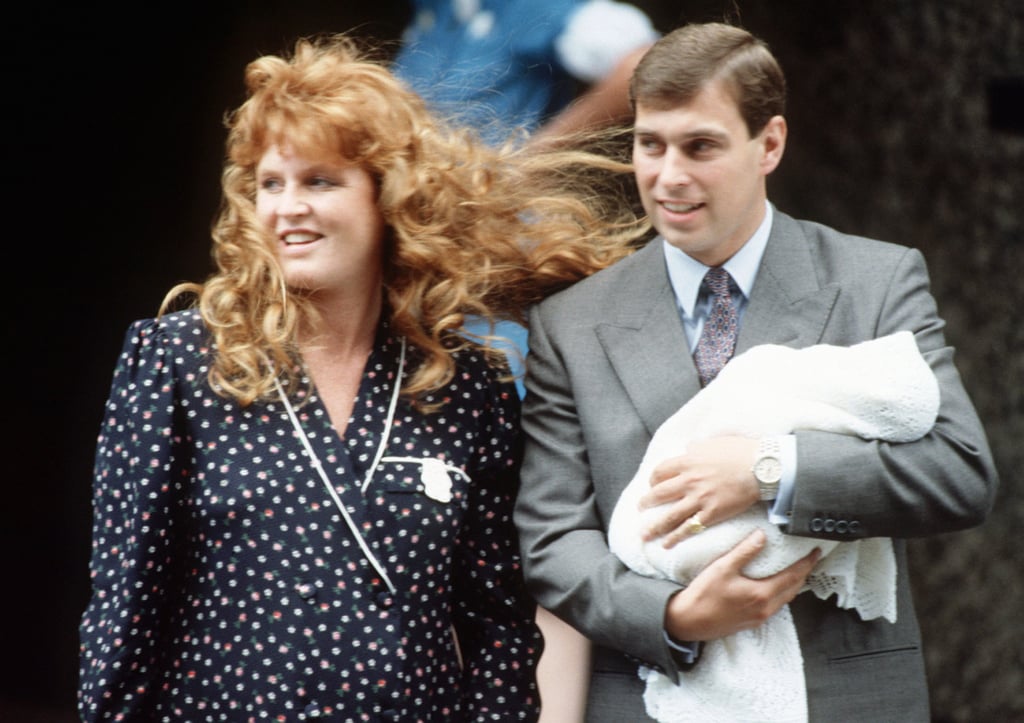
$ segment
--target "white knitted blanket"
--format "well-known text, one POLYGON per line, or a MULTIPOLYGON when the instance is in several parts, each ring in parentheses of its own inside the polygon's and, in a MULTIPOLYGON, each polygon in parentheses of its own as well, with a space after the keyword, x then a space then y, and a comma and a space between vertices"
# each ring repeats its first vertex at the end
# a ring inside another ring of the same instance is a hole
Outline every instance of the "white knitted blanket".
MULTIPOLYGON (((893 442, 908 442, 920 438, 933 426, 939 408, 939 384, 918 350, 912 332, 904 331, 849 347, 819 345, 797 350, 777 345, 761 345, 733 358, 714 380, 657 429, 635 476, 620 497, 609 526, 610 549, 634 572, 687 584, 709 563, 729 550, 757 526, 767 534, 767 546, 743 572, 756 579, 776 573, 818 546, 824 554, 804 586, 823 600, 835 593, 838 606, 855 609, 864 620, 881 616, 895 622, 895 561, 889 537, 840 542, 782 534, 767 518, 767 503, 757 505, 738 517, 713 525, 666 551, 658 539, 643 544, 640 535, 644 525, 665 511, 660 507, 640 512, 637 501, 648 488, 652 469, 663 460, 683 453, 689 441, 726 434, 762 436, 812 429, 893 442)), ((726 721, 795 722, 807 720, 806 691, 799 643, 788 605, 758 628, 706 642, 699 662, 677 686, 659 672, 641 666, 648 715, 663 723, 726 721)))

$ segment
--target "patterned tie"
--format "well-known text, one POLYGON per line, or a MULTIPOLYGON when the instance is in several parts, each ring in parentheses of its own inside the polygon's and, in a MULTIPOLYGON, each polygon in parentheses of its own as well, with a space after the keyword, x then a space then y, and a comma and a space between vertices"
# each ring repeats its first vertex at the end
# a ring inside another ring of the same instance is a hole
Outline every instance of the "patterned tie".
POLYGON ((702 387, 707 385, 719 372, 733 354, 738 328, 738 320, 736 311, 733 305, 730 290, 731 277, 723 267, 713 267, 707 273, 704 282, 712 294, 710 311, 706 320, 694 354, 694 360, 698 370, 702 387))

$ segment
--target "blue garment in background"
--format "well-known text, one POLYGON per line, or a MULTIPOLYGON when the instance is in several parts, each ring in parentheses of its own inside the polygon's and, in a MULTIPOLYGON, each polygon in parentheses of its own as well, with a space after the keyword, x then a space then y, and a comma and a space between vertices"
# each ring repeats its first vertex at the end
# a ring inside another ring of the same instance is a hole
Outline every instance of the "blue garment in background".
POLYGON ((532 131, 575 98, 576 81, 559 61, 554 42, 564 30, 572 14, 586 0, 413 0, 416 16, 407 29, 393 71, 422 95, 441 115, 474 127, 490 142, 501 142, 516 128, 532 131))
MULTIPOLYGON (((659 35, 644 13, 630 4, 586 0, 411 0, 415 16, 403 33, 402 46, 393 63, 393 72, 424 98, 440 116, 477 130, 487 143, 502 143, 518 130, 531 133, 563 109, 576 97, 580 84, 592 83, 609 72, 624 54, 646 42, 653 42, 659 35), (585 5, 589 22, 568 31, 573 20, 585 5)), ((492 332, 486 320, 470 317, 464 327, 469 334, 495 334, 509 340, 492 342, 495 347, 509 349, 508 358, 520 396, 526 395, 522 379, 527 348, 527 329, 511 321, 499 322, 492 332)))
POLYGON ((526 392, 523 380, 523 376, 525 372, 525 360, 528 348, 527 340, 528 336, 527 329, 522 325, 512 321, 497 321, 492 329, 488 321, 480 317, 467 317, 464 329, 471 335, 482 335, 491 334, 503 338, 486 342, 495 348, 505 350, 511 370, 515 377, 515 384, 521 400, 526 392))

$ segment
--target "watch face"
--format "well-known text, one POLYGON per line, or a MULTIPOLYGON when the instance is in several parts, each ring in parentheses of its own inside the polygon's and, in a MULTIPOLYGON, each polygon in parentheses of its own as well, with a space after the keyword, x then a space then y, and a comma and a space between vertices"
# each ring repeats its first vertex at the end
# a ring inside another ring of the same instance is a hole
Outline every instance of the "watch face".
POLYGON ((754 469, 754 474, 758 481, 762 483, 773 484, 778 482, 781 478, 781 462, 777 459, 773 457, 762 457, 756 463, 754 469))

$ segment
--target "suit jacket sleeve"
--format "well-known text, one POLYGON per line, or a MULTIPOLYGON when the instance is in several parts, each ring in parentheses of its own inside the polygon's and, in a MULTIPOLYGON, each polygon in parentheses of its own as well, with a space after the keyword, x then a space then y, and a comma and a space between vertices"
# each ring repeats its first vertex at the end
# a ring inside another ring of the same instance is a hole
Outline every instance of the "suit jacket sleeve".
MULTIPOLYGON (((549 322, 563 323, 568 315, 559 309, 533 309, 530 322, 530 350, 523 424, 528 438, 522 485, 516 511, 527 581, 540 604, 566 619, 594 642, 623 652, 674 677, 678 671, 663 635, 664 610, 670 596, 682 588, 676 583, 642 576, 628 569, 609 549, 605 534, 616 495, 600 500, 590 471, 598 452, 616 451, 588 449, 585 437, 604 437, 612 431, 625 447, 642 454, 649 436, 645 429, 626 430, 637 423, 634 415, 614 413, 617 401, 605 398, 611 409, 598 420, 591 414, 587 424, 622 425, 621 429, 585 433, 572 388, 571 373, 563 363, 563 352, 571 346, 574 364, 599 363, 602 355, 576 344, 577 338, 553 342, 547 327, 549 322)), ((622 475, 621 486, 627 484, 632 472, 622 475)))
POLYGON ((877 264, 874 278, 886 282, 879 293, 858 294, 855 288, 844 289, 834 308, 823 341, 848 344, 906 329, 913 331, 919 347, 940 383, 940 410, 934 428, 920 440, 905 444, 868 441, 845 435, 806 431, 797 433, 798 464, 789 533, 845 540, 860 537, 908 538, 952 532, 980 524, 990 511, 997 485, 997 476, 984 430, 954 364, 954 349, 947 345, 943 334, 944 322, 938 314, 923 256, 915 249, 902 249, 890 265, 877 264), (841 520, 849 524, 836 526, 828 523, 841 520), (860 313, 855 313, 860 295, 860 313))

